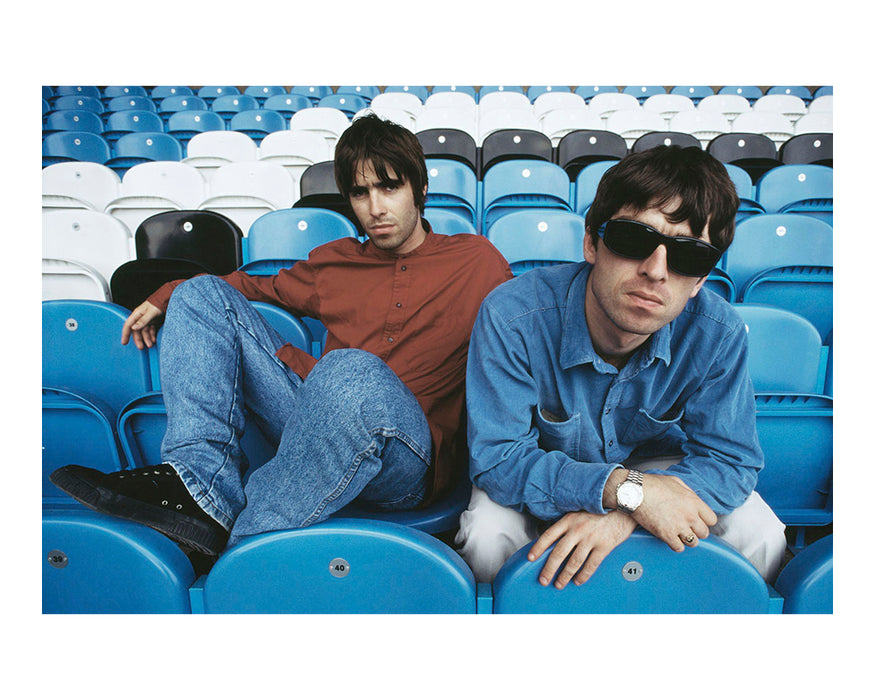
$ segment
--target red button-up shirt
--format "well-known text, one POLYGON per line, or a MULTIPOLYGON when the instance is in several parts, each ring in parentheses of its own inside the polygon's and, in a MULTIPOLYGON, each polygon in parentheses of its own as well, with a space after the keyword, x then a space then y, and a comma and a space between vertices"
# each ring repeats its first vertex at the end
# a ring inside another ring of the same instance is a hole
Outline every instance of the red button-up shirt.
MULTIPOLYGON (((250 300, 273 303, 297 315, 320 319, 328 331, 325 352, 340 348, 358 348, 371 352, 384 360, 416 397, 429 423, 433 441, 433 483, 428 503, 453 488, 467 462, 465 419, 465 374, 469 337, 481 302, 492 289, 513 276, 506 260, 483 236, 464 234, 449 236, 429 232, 424 242, 411 253, 399 256, 347 237, 315 248, 307 260, 298 262, 274 276, 252 276, 238 271, 222 277, 250 300)), ((316 358, 288 343, 277 351, 277 356, 303 379, 316 363, 316 358)), ((163 285, 148 300, 164 312, 173 289, 182 280, 163 285)))

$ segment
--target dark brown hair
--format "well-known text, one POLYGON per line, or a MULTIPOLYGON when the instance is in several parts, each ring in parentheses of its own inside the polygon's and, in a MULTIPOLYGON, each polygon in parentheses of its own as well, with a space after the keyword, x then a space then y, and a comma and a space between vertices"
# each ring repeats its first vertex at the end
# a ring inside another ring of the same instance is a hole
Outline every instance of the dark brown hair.
POLYGON ((422 147, 417 137, 404 127, 370 113, 358 118, 341 134, 335 149, 335 180, 341 194, 347 199, 355 183, 356 167, 369 160, 380 180, 389 180, 388 169, 392 169, 398 179, 410 183, 413 191, 414 202, 419 209, 420 214, 424 213, 425 201, 424 189, 427 185, 427 171, 422 147))
POLYGON ((604 174, 600 182, 593 202, 586 216, 586 226, 593 236, 600 226, 622 208, 628 206, 640 212, 652 207, 662 208, 674 199, 679 198, 680 204, 674 211, 665 213, 671 223, 688 221, 693 235, 700 238, 707 223, 711 244, 725 252, 734 238, 735 217, 739 204, 737 191, 724 166, 711 155, 696 147, 658 146, 626 157, 604 174))

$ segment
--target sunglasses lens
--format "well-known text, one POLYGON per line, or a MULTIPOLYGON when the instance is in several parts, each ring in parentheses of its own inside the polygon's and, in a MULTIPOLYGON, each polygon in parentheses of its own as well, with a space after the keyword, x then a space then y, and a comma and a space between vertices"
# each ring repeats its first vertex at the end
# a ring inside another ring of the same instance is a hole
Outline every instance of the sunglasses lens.
POLYGON ((708 274, 717 262, 721 254, 719 250, 705 242, 697 239, 668 237, 639 222, 620 220, 611 220, 605 225, 603 237, 606 246, 617 255, 634 259, 647 259, 659 245, 665 245, 668 253, 667 258, 669 268, 681 275, 700 277, 708 274))

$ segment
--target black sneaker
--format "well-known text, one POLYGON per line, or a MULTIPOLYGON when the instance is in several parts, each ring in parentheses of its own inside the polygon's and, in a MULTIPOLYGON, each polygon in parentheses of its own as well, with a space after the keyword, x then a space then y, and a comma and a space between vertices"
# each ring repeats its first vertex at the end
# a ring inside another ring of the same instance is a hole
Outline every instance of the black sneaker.
POLYGON ((141 523, 153 528, 181 544, 208 555, 217 555, 224 548, 229 533, 216 521, 197 505, 174 469, 167 464, 108 473, 77 465, 69 465, 56 469, 50 476, 51 482, 81 503, 97 511, 141 523))

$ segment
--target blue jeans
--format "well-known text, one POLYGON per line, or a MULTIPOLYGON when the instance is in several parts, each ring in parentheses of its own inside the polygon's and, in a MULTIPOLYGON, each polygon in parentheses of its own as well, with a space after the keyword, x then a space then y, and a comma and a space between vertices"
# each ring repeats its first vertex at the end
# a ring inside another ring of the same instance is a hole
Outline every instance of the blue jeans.
POLYGON ((322 357, 304 381, 274 355, 284 341, 236 289, 214 276, 200 276, 178 285, 171 298, 161 339, 160 366, 168 423, 162 447, 162 460, 173 466, 200 507, 230 531, 229 546, 247 536, 269 531, 302 527, 320 522, 355 499, 357 504, 377 510, 411 509, 424 501, 428 483, 427 473, 431 458, 431 436, 426 419, 414 395, 383 361, 371 353, 353 349, 336 350, 322 357), (245 408, 277 450, 275 457, 246 475, 248 464, 239 444, 246 421, 245 408))

